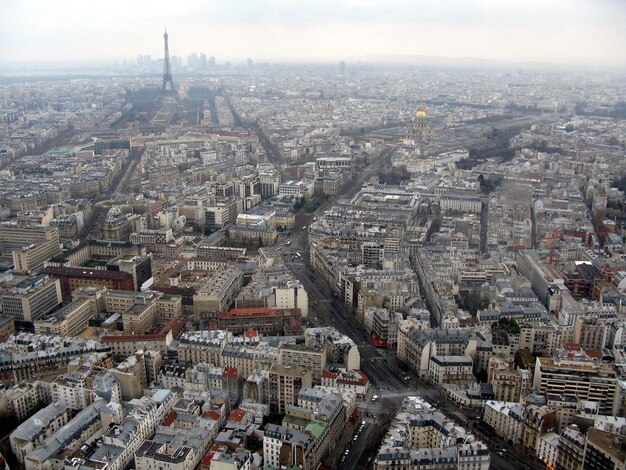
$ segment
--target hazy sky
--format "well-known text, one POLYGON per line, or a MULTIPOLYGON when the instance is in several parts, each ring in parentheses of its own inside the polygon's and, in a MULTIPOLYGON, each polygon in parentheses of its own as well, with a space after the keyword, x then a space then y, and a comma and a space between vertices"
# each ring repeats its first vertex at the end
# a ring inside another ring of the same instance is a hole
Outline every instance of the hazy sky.
POLYGON ((42 60, 135 59, 138 54, 151 54, 153 58, 162 57, 162 33, 166 25, 170 36, 170 54, 185 57, 192 52, 204 52, 217 58, 218 63, 225 60, 240 61, 250 56, 256 61, 286 61, 351 60, 362 59, 369 55, 420 55, 514 60, 595 65, 626 65, 626 0, 270 0, 0 0, 0 62, 42 60))

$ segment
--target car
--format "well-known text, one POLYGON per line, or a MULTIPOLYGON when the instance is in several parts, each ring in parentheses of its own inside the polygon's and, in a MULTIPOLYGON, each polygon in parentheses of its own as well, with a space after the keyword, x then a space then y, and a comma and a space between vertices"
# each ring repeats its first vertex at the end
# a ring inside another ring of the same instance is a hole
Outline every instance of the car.
POLYGON ((366 422, 364 419, 361 424, 363 427, 366 423, 366 422))
POLYGON ((377 401, 379 397, 377 396, 379 395, 374 395, 372 398, 372 402, 373 402, 377 401))
POLYGON ((348 455, 349 453, 349 449, 347 449, 344 454, 344 455, 348 455))
POLYGON ((302 230, 305 230, 307 227, 305 224, 302 228, 302 230))

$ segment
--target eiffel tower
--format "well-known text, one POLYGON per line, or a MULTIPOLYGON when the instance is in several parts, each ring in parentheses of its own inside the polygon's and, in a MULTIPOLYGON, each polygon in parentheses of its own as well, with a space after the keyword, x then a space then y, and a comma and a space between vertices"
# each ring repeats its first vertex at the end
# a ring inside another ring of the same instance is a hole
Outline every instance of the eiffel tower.
POLYGON ((178 95, 174 86, 173 79, 171 71, 171 66, 169 53, 168 40, 168 35, 165 29, 164 38, 164 70, 162 86, 161 95, 162 97, 167 96, 178 95), (169 91, 168 88, 168 83, 169 85, 169 91))

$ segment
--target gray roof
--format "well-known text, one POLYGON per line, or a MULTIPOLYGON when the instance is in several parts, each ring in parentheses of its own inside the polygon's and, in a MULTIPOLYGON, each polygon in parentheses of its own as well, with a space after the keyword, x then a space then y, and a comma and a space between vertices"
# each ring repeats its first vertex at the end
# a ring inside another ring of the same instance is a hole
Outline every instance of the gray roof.
POLYGON ((12 433, 12 437, 26 441, 36 441, 41 435, 45 433, 51 422, 53 421, 66 412, 66 407, 57 402, 49 405, 39 411, 29 418, 23 423, 12 433))
POLYGON ((80 438, 85 430, 92 426, 94 422, 100 420, 100 416, 101 410, 107 406, 106 400, 98 400, 81 411, 70 421, 45 441, 43 446, 36 449, 28 455, 28 459, 33 461, 44 462, 65 449, 70 443, 80 438))

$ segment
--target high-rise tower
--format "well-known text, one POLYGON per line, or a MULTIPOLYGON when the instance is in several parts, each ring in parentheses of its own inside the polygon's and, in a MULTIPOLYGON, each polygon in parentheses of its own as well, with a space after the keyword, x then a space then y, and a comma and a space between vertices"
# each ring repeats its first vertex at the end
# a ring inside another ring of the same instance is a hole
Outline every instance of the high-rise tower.
POLYGON ((170 94, 175 94, 176 91, 174 86, 172 77, 170 60, 168 42, 168 35, 165 29, 164 38, 164 71, 161 95, 170 94), (166 88, 169 82, 169 90, 166 88))

